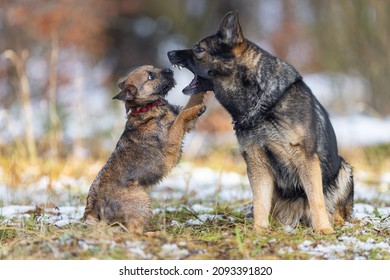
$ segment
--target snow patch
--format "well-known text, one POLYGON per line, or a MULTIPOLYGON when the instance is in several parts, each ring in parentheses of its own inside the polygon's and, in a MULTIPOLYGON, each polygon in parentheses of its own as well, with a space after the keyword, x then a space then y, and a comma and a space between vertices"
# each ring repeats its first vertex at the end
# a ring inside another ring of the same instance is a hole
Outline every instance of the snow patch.
POLYGON ((176 259, 180 259, 189 255, 189 251, 186 249, 180 249, 178 245, 176 244, 164 244, 161 248, 161 252, 159 253, 163 256, 172 258, 172 257, 176 259))

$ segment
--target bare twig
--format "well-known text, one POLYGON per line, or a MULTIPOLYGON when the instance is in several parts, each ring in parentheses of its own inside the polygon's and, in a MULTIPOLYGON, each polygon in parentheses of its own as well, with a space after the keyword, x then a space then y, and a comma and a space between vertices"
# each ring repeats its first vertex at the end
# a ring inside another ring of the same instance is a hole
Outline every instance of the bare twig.
POLYGON ((30 93, 30 85, 26 73, 25 69, 25 65, 29 55, 27 50, 23 50, 19 57, 16 52, 12 50, 6 50, 1 54, 6 58, 10 60, 14 66, 18 77, 19 85, 18 98, 20 99, 22 106, 22 113, 25 126, 25 140, 28 152, 29 158, 33 160, 36 159, 37 153, 36 145, 33 133, 32 116, 32 109, 30 93))

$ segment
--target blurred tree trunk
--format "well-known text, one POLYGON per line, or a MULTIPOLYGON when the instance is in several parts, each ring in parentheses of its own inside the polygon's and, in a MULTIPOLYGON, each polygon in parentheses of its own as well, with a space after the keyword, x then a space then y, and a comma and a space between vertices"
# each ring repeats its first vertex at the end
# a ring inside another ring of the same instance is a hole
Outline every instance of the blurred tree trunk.
POLYGON ((390 42, 390 1, 372 0, 338 1, 339 0, 319 1, 311 1, 315 19, 315 35, 318 39, 318 49, 320 56, 320 62, 324 68, 334 71, 340 71, 352 74, 359 74, 364 77, 369 81, 371 90, 369 103, 376 111, 382 114, 390 114, 390 96, 389 92, 390 86, 390 54, 389 50, 390 42))
POLYGON ((81 138, 82 131, 81 129, 85 123, 85 116, 83 110, 82 100, 84 88, 84 79, 82 74, 80 73, 74 82, 76 87, 76 93, 72 101, 72 113, 80 117, 77 118, 76 125, 77 128, 74 136, 73 143, 72 154, 74 158, 85 158, 82 137, 81 138))
POLYGON ((16 70, 17 77, 19 84, 18 97, 22 105, 22 112, 25 128, 25 139, 28 155, 31 160, 35 160, 37 156, 37 152, 36 145, 34 137, 32 121, 33 119, 32 112, 32 108, 30 94, 30 86, 25 70, 25 66, 28 56, 28 51, 24 49, 19 57, 16 52, 12 50, 7 50, 2 54, 12 62, 16 70))

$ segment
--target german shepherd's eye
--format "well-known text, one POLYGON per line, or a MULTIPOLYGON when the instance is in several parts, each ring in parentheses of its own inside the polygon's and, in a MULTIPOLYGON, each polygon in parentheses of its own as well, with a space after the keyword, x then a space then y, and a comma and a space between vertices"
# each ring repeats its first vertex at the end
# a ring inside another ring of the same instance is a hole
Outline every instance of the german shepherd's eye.
POLYGON ((205 50, 205 49, 199 46, 201 45, 198 44, 194 46, 193 50, 196 54, 200 54, 206 51, 205 50))
POLYGON ((154 80, 155 78, 154 74, 151 72, 148 74, 148 80, 154 80))

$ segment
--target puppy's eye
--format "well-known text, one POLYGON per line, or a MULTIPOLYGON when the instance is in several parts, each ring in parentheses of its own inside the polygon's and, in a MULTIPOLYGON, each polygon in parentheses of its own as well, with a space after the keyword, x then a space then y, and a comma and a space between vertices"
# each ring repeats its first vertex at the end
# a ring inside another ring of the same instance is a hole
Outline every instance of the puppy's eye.
POLYGON ((194 52, 198 54, 200 54, 206 51, 205 50, 205 49, 201 47, 199 46, 201 45, 195 45, 193 49, 194 52))
POLYGON ((148 75, 148 80, 154 80, 155 78, 154 74, 150 72, 148 75))

